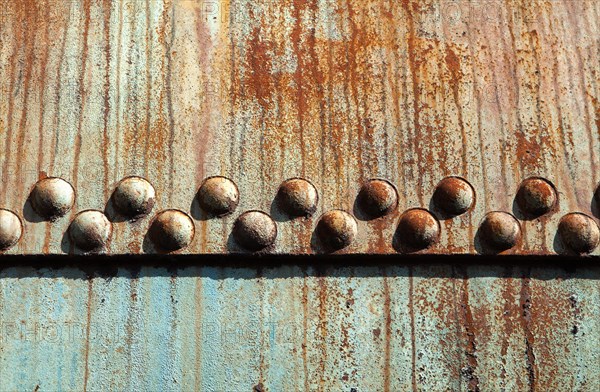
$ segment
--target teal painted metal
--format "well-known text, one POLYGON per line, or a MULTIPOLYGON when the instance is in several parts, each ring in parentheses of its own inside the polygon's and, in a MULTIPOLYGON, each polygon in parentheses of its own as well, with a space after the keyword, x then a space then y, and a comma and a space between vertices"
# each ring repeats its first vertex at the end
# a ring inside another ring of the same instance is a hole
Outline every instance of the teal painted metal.
POLYGON ((318 267, 289 265, 271 268, 186 266, 170 270, 156 267, 122 268, 108 276, 88 278, 83 270, 67 267, 52 270, 30 267, 7 267, 0 274, 0 307, 2 316, 1 369, 2 390, 157 390, 250 391, 260 383, 268 391, 406 391, 474 390, 476 385, 483 391, 562 390, 595 391, 600 388, 600 268, 580 266, 570 271, 558 266, 536 265, 475 265, 455 260, 456 267, 445 264, 346 267, 331 265, 318 267))

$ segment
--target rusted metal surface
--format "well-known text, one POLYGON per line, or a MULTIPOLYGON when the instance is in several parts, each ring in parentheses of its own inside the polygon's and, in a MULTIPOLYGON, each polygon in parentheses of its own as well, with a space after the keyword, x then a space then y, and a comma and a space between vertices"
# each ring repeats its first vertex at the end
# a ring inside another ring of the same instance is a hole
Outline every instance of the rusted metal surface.
POLYGON ((596 0, 564 1, 252 1, 70 0, 33 2, 0 0, 0 247, 5 248, 0 273, 0 389, 14 390, 399 391, 499 391, 600 391, 600 300, 597 237, 600 171, 600 2, 596 0), (132 258, 81 255, 80 243, 108 255, 174 253, 153 264, 126 265, 132 258), (244 237, 256 237, 244 246, 234 234, 235 222, 249 210, 268 213, 272 220, 244 224, 244 237), (374 178, 384 187, 366 193, 376 214, 367 214, 359 191, 374 178), (511 249, 486 248, 486 239, 497 234, 511 249), (66 255, 64 265, 50 266, 52 258, 21 255, 66 255), (531 177, 544 180, 527 189, 521 204, 517 195, 531 177), (49 178, 62 178, 59 187, 36 191, 49 178), (485 221, 494 210, 503 214, 488 230, 485 221), (536 257, 558 253, 575 257, 561 260, 536 257), (544 196, 544 183, 555 191, 555 202, 544 196), (207 177, 224 179, 203 190, 207 177), (433 260, 431 255, 472 254, 433 260), (128 177, 143 180, 123 187, 128 177), (402 225, 401 217, 419 215, 402 225), (235 259, 218 256, 241 252, 235 259), (256 248, 262 257, 246 255, 256 248), (71 188, 76 196, 69 209, 71 188))
MULTIPOLYGON (((187 266, 124 266, 125 259, 113 260, 116 270, 102 276, 84 271, 79 267, 39 268, 37 260, 26 266, 5 265, 0 274, 0 308, 2 312, 1 376, 3 390, 64 390, 153 390, 251 391, 261 383, 266 391, 460 391, 597 391, 600 386, 600 313, 599 268, 587 265, 556 266, 543 261, 533 265, 522 259, 497 265, 478 265, 470 260, 454 259, 452 264, 418 264, 392 265, 373 256, 361 265, 333 266, 321 258, 316 265, 297 265, 296 261, 278 266, 253 267, 256 261, 246 258, 244 266, 224 267, 225 260, 213 260, 211 265, 194 257, 187 266)), ((75 264, 106 264, 112 261, 78 256, 69 260, 75 264)))
POLYGON ((154 210, 137 221, 113 221, 114 233, 104 252, 111 254, 143 253, 150 223, 159 211, 175 209, 191 214, 197 235, 180 253, 226 253, 245 250, 229 241, 235 220, 247 210, 267 211, 277 223, 279 235, 269 252, 281 254, 321 253, 311 241, 318 217, 329 210, 342 209, 358 217, 356 240, 341 253, 395 253, 393 241, 400 215, 411 208, 431 209, 440 223, 440 239, 427 253, 478 253, 476 238, 479 223, 490 210, 514 213, 523 227, 523 242, 513 251, 519 254, 554 254, 562 251, 555 245, 559 221, 567 213, 579 212, 599 220, 591 202, 600 178, 600 138, 598 0, 512 2, 420 1, 374 2, 294 1, 281 3, 240 1, 82 1, 38 2, 2 0, 0 129, 1 135, 2 207, 18 214, 23 220, 23 237, 8 254, 63 254, 67 248, 61 241, 71 221, 81 210, 110 210, 110 197, 123 179, 134 176, 146 179, 155 190, 154 210), (76 197, 72 210, 49 223, 27 201, 37 180, 58 176, 73 186, 76 197), (307 218, 285 219, 275 199, 282 182, 297 177, 311 181, 319 195, 315 212, 307 218), (361 218, 359 194, 366 181, 374 178, 385 180, 397 188, 397 207, 380 219, 361 218), (464 214, 444 214, 434 209, 436 186, 446 177, 466 179, 477 197, 464 214), (519 209, 515 198, 524 180, 535 176, 555 186, 557 204, 539 218, 519 209), (230 178, 239 195, 227 194, 227 216, 202 209, 200 185, 210 176, 230 178))

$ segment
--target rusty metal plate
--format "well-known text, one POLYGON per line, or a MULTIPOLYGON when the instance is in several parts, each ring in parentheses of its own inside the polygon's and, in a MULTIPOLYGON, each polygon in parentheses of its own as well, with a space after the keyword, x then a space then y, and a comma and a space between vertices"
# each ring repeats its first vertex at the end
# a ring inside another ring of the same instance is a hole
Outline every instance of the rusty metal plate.
POLYGON ((206 256, 192 256, 188 264, 160 261, 161 265, 131 264, 131 257, 114 259, 110 271, 97 272, 111 262, 107 258, 64 256, 73 266, 43 268, 47 261, 18 258, 8 266, 5 261, 0 272, 0 376, 3 390, 78 391, 134 390, 157 391, 348 391, 598 391, 600 387, 600 269, 596 267, 549 265, 546 258, 530 263, 533 256, 492 265, 475 264, 472 257, 454 259, 452 265, 436 263, 390 263, 377 256, 368 256, 351 266, 331 265, 331 256, 304 256, 312 262, 308 265, 273 256, 285 265, 256 268, 254 257, 242 256, 243 266, 224 266, 226 259, 206 261, 206 256))
POLYGON ((98 251, 114 255, 165 252, 208 254, 254 251, 282 254, 419 252, 436 254, 507 253, 525 254, 598 253, 598 210, 592 199, 600 181, 599 4, 597 0, 512 2, 422 1, 373 2, 129 1, 66 1, 38 2, 2 0, 0 64, 1 206, 1 245, 11 254, 59 254, 98 251), (289 185, 288 204, 278 202, 279 186, 290 178, 307 179, 306 183, 289 185), (206 179, 216 175, 225 178, 198 192, 206 179), (58 176, 65 183, 37 183, 58 176), (123 185, 122 179, 141 177, 123 185))
POLYGON ((600 1, 411 1, 323 1, 0 0, 0 246, 6 249, 0 265, 0 390, 361 391, 600 391, 600 273, 593 241, 599 214, 592 198, 600 180, 600 41, 600 1), (538 257, 557 253, 588 254, 596 257, 538 257), (419 253, 415 259, 398 253, 419 253))

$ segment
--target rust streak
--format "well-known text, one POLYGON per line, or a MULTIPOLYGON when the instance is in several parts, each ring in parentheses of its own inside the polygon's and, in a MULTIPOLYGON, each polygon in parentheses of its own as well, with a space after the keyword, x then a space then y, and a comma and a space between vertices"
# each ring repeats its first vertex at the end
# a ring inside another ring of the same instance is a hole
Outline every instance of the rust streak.
POLYGON ((77 189, 78 181, 79 169, 82 138, 81 134, 84 117, 83 113, 84 111, 86 94, 84 84, 87 64, 89 40, 89 32, 91 8, 91 0, 84 0, 85 17, 84 18, 84 25, 82 37, 83 44, 81 69, 78 84, 79 82, 79 92, 78 97, 80 101, 79 104, 79 118, 74 148, 73 171, 73 180, 72 184, 75 189, 77 189))
POLYGON ((536 359, 533 350, 535 339, 533 332, 531 329, 531 310, 532 306, 530 285, 531 281, 531 267, 527 270, 527 275, 522 278, 522 283, 520 297, 520 303, 522 310, 521 321, 525 334, 525 340, 527 364, 527 371, 530 391, 536 391, 536 359))
POLYGON ((384 303, 385 329, 384 358, 384 367, 383 371, 384 391, 389 392, 390 388, 391 362, 390 364, 391 351, 392 325, 391 306, 391 300, 387 272, 382 270, 384 276, 383 281, 384 303))
POLYGON ((103 16, 104 28, 105 52, 105 75, 104 92, 103 133, 103 144, 101 154, 103 159, 104 181, 104 193, 105 199, 108 195, 109 189, 109 161, 108 152, 109 146, 108 123, 108 119, 111 108, 110 105, 110 58, 111 50, 110 31, 111 2, 107 0, 104 0, 103 4, 104 8, 103 16))
POLYGON ((88 292, 87 305, 86 328, 86 336, 84 354, 84 368, 83 391, 86 392, 87 390, 87 386, 89 374, 89 354, 91 322, 92 305, 93 291, 93 275, 88 278, 88 292))
POLYGON ((411 356, 412 370, 411 375, 413 392, 418 390, 417 386, 416 363, 416 350, 415 327, 414 300, 414 268, 411 264, 409 267, 409 310, 411 333, 411 356))
POLYGON ((302 271, 304 275, 302 281, 302 296, 303 318, 303 327, 302 350, 303 371, 304 375, 304 390, 309 392, 310 388, 309 380, 308 361, 308 347, 307 349, 308 341, 308 322, 310 315, 309 316, 308 300, 309 302, 308 296, 307 273, 306 268, 302 271))
POLYGON ((478 363, 477 359, 476 330, 473 315, 469 303, 469 278, 466 270, 463 270, 462 304, 461 305, 463 312, 464 322, 464 326, 467 339, 465 352, 467 361, 467 367, 463 371, 463 375, 468 379, 468 392, 480 392, 479 379, 477 373, 478 363))

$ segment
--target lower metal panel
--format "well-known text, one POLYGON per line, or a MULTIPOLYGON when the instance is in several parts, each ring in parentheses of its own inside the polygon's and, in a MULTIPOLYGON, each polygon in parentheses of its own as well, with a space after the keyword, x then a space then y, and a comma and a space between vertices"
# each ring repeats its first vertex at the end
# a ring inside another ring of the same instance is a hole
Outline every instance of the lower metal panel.
POLYGON ((183 263, 178 259, 164 259, 154 266, 126 265, 120 259, 64 259, 70 263, 91 263, 88 271, 66 265, 51 269, 37 268, 41 260, 23 259, 5 267, 0 274, 0 305, 2 329, 0 376, 3 390, 149 390, 255 391, 461 391, 470 390, 493 391, 600 391, 600 268, 543 258, 535 263, 512 259, 501 264, 470 264, 472 259, 454 259, 452 265, 414 259, 362 258, 342 267, 343 258, 267 259, 268 268, 251 268, 255 260, 238 259, 236 267, 226 260, 192 257, 183 263))

